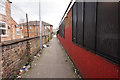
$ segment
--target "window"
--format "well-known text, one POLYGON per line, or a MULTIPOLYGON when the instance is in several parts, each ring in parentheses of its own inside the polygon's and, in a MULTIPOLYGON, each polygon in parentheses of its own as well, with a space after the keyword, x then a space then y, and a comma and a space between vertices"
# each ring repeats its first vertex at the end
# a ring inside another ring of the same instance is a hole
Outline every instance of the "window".
POLYGON ((27 26, 25 26, 25 29, 27 29, 27 26))
POLYGON ((45 31, 47 28, 47 26, 45 26, 45 31))
POLYGON ((4 15, 6 15, 5 2, 7 0, 0 0, 0 13, 4 15))
POLYGON ((32 29, 32 26, 30 26, 30 29, 32 29))
POLYGON ((23 30, 23 26, 21 26, 21 30, 23 30))
POLYGON ((20 29, 18 28, 15 30, 17 31, 17 35, 20 35, 20 29))
POLYGON ((5 22, 0 22, 0 28, 2 32, 1 35, 2 37, 7 35, 6 24, 5 22))

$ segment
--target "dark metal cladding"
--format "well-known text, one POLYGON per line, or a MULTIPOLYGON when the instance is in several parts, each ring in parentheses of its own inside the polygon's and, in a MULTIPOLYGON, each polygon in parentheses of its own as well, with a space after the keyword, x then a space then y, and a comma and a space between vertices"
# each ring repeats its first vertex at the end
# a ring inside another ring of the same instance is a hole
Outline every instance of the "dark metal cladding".
MULTIPOLYGON (((119 8, 118 19, 119 17, 118 22, 118 27, 119 25, 118 30, 118 48, 119 48, 120 48, 120 0, 119 2, 119 8)), ((120 60, 120 50, 118 49, 118 57, 120 60)), ((120 69, 119 68, 119 70, 120 70, 120 69)), ((119 71, 119 73, 120 73, 120 72, 119 71)), ((120 76, 119 75, 119 77, 120 77, 120 76)))
POLYGON ((62 26, 60 24, 59 29, 59 34, 62 38, 62 26))
POLYGON ((77 34, 77 44, 82 45, 83 45, 83 40, 84 34, 83 36, 84 27, 83 29, 84 16, 84 2, 78 2, 77 7, 77 30, 76 28, 77 34))
POLYGON ((85 9, 84 22, 84 46, 90 49, 95 50, 95 42, 96 28, 96 11, 97 13, 96 8, 96 4, 98 3, 94 2, 85 2, 85 9))
POLYGON ((118 23, 118 7, 119 9, 118 4, 118 2, 106 2, 108 3, 104 2, 99 2, 98 5, 97 24, 97 42, 96 51, 101 54, 108 57, 109 58, 113 59, 114 60, 118 61, 118 57, 120 61, 120 58, 118 56, 118 48, 119 50, 118 43, 118 26, 119 28, 118 23))
POLYGON ((61 25, 62 27, 62 37, 65 38, 65 20, 64 19, 61 25))
POLYGON ((59 27, 59 35, 64 38, 65 38, 65 21, 63 19, 63 21, 59 27))
POLYGON ((76 42, 76 33, 77 21, 77 3, 74 3, 73 7, 72 8, 72 38, 73 42, 77 43, 76 42))
POLYGON ((63 29, 62 30, 63 38, 65 38, 65 19, 62 23, 63 29))

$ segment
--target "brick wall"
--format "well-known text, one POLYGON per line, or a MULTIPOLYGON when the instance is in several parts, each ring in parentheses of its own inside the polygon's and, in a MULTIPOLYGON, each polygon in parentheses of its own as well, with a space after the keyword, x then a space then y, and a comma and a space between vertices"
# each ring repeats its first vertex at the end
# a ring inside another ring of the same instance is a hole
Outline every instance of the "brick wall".
MULTIPOLYGON (((3 42, 2 45, 0 42, 0 46, 2 46, 2 71, 3 73, 2 78, 13 78, 16 73, 17 75, 17 73, 22 66, 24 66, 28 60, 29 55, 32 55, 32 57, 40 50, 40 46, 39 43, 40 45, 39 37, 34 37, 30 38, 26 38, 12 41, 3 42)), ((47 42, 48 40, 48 35, 45 40, 45 36, 43 36, 43 44, 47 42)))
POLYGON ((68 27, 72 25, 72 9, 70 9, 69 13, 68 13, 66 18, 65 19, 65 27, 68 27))

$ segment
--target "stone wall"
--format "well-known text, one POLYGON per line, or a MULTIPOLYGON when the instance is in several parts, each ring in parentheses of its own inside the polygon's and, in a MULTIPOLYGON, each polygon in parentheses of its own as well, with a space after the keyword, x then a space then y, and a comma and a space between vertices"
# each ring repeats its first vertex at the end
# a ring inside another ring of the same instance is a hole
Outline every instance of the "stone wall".
MULTIPOLYGON (((22 66, 24 66, 28 60, 29 56, 32 55, 32 58, 40 49, 40 41, 39 37, 34 37, 30 38, 26 38, 18 40, 4 42, 1 44, 0 45, 1 47, 2 45, 2 78, 12 78, 15 77, 13 76, 17 74, 20 68, 22 68, 22 66)), ((47 41, 45 41, 44 37, 43 39, 43 44, 48 41, 46 38, 47 41)))

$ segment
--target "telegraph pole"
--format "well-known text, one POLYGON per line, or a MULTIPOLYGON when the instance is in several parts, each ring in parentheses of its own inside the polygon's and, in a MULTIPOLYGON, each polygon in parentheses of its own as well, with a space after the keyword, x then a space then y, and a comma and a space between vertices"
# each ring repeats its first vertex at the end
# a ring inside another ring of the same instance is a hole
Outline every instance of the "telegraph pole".
POLYGON ((27 36, 29 39, 29 32, 28 21, 28 14, 26 14, 26 20, 27 32, 27 36))
POLYGON ((39 0, 39 15, 40 27, 40 48, 42 51, 42 27, 41 14, 41 6, 40 1, 42 0, 39 0))
POLYGON ((36 26, 37 36, 39 36, 38 29, 38 24, 36 19, 36 26))
MULTIPOLYGON (((1 36, 2 30, 0 28, 0 44, 1 42, 1 36)), ((1 27, 1 26, 0 25, 0 27, 1 27)))

